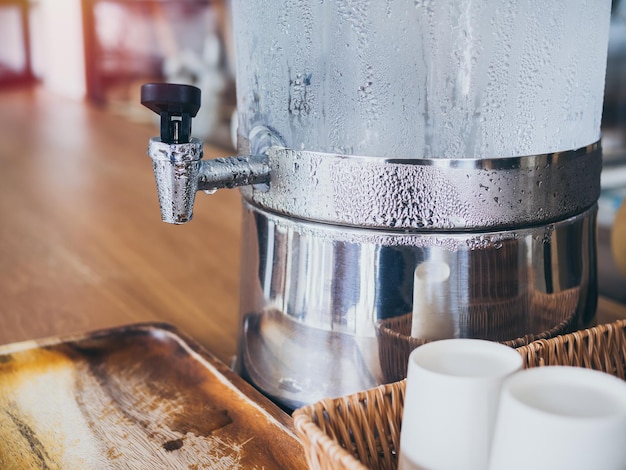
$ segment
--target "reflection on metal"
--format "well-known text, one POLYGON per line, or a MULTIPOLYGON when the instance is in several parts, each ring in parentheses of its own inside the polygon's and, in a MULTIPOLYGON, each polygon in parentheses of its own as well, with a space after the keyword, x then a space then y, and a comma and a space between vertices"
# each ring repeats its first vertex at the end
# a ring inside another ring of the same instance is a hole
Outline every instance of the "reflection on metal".
POLYGON ((175 224, 184 224, 192 218, 195 195, 198 190, 212 193, 221 188, 232 188, 244 185, 261 185, 269 182, 269 169, 266 156, 236 156, 206 160, 202 160, 202 141, 196 138, 187 143, 167 143, 158 138, 151 138, 148 153, 152 160, 163 221, 175 224))
POLYGON ((246 198, 260 207, 294 217, 321 222, 370 228, 459 231, 510 228, 558 221, 577 214, 589 208, 597 201, 600 191, 601 153, 600 142, 579 149, 546 154, 506 158, 476 159, 387 158, 332 154, 271 147, 267 155, 271 178, 269 191, 258 191, 248 187, 242 189, 246 198))
POLYGON ((263 140, 267 155, 202 160, 202 143, 197 139, 181 144, 150 140, 149 154, 153 161, 163 219, 174 224, 191 220, 196 191, 242 186, 244 207, 239 372, 270 397, 290 408, 331 396, 343 395, 404 377, 409 350, 426 341, 452 337, 482 338, 515 344, 584 326, 594 314, 596 298, 595 221, 601 161, 599 142, 577 150, 534 156, 479 160, 429 159, 387 159, 317 153, 280 148, 268 137, 263 140))
POLYGON ((295 407, 329 396, 339 396, 402 377, 410 349, 430 338, 411 337, 412 312, 424 312, 418 303, 429 305, 431 318, 445 317, 445 335, 451 337, 475 337, 520 344, 532 339, 580 327, 589 322, 595 311, 596 290, 595 241, 595 206, 579 215, 558 222, 518 229, 479 233, 400 232, 353 228, 303 221, 268 212, 245 201, 243 237, 241 310, 242 320, 238 369, 245 377, 271 397, 289 407, 295 407), (426 292, 416 288, 415 274, 435 265, 442 282, 429 282, 426 292))
POLYGON ((446 284, 450 281, 450 266, 444 260, 430 259, 417 264, 414 274, 413 307, 410 336, 427 340, 445 339, 455 337, 455 330, 454 319, 447 304, 448 296, 438 294, 449 291, 450 287, 446 284))

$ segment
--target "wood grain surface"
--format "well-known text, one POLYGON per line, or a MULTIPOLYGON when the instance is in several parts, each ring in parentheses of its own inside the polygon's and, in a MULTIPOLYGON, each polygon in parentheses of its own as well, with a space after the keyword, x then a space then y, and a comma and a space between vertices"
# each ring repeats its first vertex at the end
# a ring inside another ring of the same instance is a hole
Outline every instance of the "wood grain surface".
MULTIPOLYGON (((211 196, 198 194, 194 220, 183 226, 173 226, 161 222, 151 163, 146 153, 149 138, 159 133, 157 127, 134 123, 99 109, 52 95, 39 88, 0 90, 0 344, 86 331, 143 321, 160 321, 169 323, 191 335, 223 361, 229 363, 236 350, 240 227, 240 193, 234 189, 221 191, 211 196)), ((210 157, 228 153, 208 147, 204 152, 210 157)))
POLYGON ((295 469, 306 468, 302 450, 286 416, 190 339, 181 337, 172 327, 144 324, 97 332, 77 338, 31 342, 0 348, 0 468, 5 469, 191 469, 295 469))

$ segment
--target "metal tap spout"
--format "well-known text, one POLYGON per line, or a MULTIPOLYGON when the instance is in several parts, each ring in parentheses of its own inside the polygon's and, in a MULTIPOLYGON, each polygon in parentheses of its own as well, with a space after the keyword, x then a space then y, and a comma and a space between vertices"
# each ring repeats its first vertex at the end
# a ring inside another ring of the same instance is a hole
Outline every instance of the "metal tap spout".
POLYGON ((230 188, 253 184, 269 183, 269 167, 266 156, 236 156, 202 161, 203 149, 201 140, 191 137, 191 118, 195 117, 200 107, 200 89, 189 85, 162 83, 152 83, 141 86, 141 103, 160 116, 161 137, 150 139, 148 153, 152 160, 162 217, 163 221, 174 224, 183 224, 192 219, 196 191, 202 190, 210 194, 221 188, 230 188))
POLYGON ((152 160, 162 218, 164 222, 175 224, 184 224, 192 219, 195 195, 198 190, 212 193, 221 188, 232 188, 247 185, 269 183, 270 171, 266 156, 235 156, 206 160, 202 160, 202 141, 192 137, 188 143, 171 144, 164 142, 159 138, 151 138, 148 153, 152 160))

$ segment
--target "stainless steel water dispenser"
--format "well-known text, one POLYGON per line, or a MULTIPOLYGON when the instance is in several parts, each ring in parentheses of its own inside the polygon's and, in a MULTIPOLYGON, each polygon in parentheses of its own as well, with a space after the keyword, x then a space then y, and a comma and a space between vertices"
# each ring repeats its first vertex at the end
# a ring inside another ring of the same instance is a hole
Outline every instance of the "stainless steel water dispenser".
POLYGON ((190 221, 196 191, 240 186, 244 213, 238 372, 263 392, 289 409, 327 397, 347 394, 399 378, 396 364, 406 360, 405 345, 451 337, 478 337, 515 344, 578 328, 594 320, 596 298, 595 219, 601 172, 600 127, 610 8, 610 0, 541 1, 365 0, 308 2, 284 0, 232 0, 237 69, 238 156, 202 161, 202 142, 189 136, 190 120, 199 101, 198 90, 184 85, 152 84, 144 86, 142 101, 162 116, 162 136, 150 142, 163 219, 174 224, 190 221))

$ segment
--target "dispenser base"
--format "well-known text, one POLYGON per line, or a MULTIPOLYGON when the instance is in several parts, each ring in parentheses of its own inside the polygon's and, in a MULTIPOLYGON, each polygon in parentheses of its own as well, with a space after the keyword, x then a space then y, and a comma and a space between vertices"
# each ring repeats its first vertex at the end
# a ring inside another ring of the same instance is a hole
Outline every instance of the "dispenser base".
POLYGON ((403 378, 409 351, 425 341, 456 337, 483 338, 519 346, 535 339, 576 330, 592 322, 597 300, 595 219, 597 206, 558 222, 501 231, 448 233, 368 229, 309 222, 265 211, 244 199, 240 338, 237 368, 239 373, 268 396, 291 409, 326 398, 345 395, 403 378))

